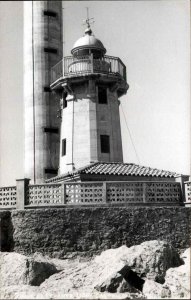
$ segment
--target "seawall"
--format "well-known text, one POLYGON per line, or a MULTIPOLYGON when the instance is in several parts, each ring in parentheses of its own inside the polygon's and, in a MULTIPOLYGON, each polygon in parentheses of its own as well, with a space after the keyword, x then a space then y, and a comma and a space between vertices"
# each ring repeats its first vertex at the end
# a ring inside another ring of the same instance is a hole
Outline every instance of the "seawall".
POLYGON ((63 257, 67 254, 77 252, 85 252, 90 254, 95 252, 99 252, 105 249, 110 248, 118 247, 125 243, 128 246, 139 244, 144 241, 157 239, 169 241, 176 248, 180 250, 190 246, 191 221, 191 208, 185 207, 127 207, 123 206, 107 207, 77 207, 16 210, 11 212, 0 212, 1 222, 1 238, 3 235, 3 246, 2 251, 13 250, 20 253, 30 254, 35 252, 39 252, 53 256, 63 257))

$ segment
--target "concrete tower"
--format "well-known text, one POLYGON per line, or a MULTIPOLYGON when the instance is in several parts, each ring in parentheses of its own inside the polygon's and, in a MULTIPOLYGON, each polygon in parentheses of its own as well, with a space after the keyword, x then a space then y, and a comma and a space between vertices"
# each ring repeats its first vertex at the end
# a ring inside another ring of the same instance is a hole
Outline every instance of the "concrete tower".
POLYGON ((119 102, 118 98, 127 92, 128 86, 126 79, 126 67, 118 57, 105 56, 106 50, 101 41, 93 36, 88 20, 87 21, 88 26, 85 31, 85 35, 76 41, 71 51, 72 57, 65 57, 61 63, 52 68, 52 75, 53 81, 51 85, 52 90, 63 96, 62 109, 61 141, 60 148, 60 166, 59 175, 74 170, 94 162, 123 162, 121 134, 119 111, 119 102), (63 72, 61 75, 61 64, 63 67, 63 72))
POLYGON ((30 178, 32 183, 40 183, 49 178, 57 174, 59 159, 59 140, 60 120, 57 116, 59 107, 59 100, 56 94, 52 93, 50 86, 51 79, 50 76, 50 70, 62 57, 62 1, 24 1, 24 90, 24 105, 25 127, 25 177, 30 178))

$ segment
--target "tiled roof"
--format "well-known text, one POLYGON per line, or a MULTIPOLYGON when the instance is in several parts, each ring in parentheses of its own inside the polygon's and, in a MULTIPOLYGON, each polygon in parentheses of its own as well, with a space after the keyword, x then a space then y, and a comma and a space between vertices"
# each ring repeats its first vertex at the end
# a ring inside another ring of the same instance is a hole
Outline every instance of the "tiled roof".
POLYGON ((116 175, 137 176, 142 176, 161 177, 176 177, 180 175, 178 173, 161 170, 154 168, 146 167, 130 163, 104 163, 99 162, 88 166, 84 168, 79 171, 80 174, 90 174, 111 175, 116 175))
POLYGON ((45 181, 48 182, 58 181, 68 177, 72 177, 79 174, 109 175, 128 176, 136 176, 155 177, 168 178, 172 178, 180 176, 181 175, 174 172, 173 172, 142 166, 131 163, 105 162, 96 162, 84 167, 70 173, 65 174, 57 176, 45 181))

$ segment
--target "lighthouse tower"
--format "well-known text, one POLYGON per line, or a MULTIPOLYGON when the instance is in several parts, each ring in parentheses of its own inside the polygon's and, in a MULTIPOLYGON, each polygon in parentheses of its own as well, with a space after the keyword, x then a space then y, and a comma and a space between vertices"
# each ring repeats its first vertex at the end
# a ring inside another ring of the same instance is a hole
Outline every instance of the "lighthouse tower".
POLYGON ((59 133, 60 125, 60 120, 57 116, 59 108, 60 99, 51 91, 50 86, 51 79, 50 76, 50 69, 63 57, 62 50, 62 1, 24 1, 24 115, 25 145, 24 154, 25 160, 24 167, 25 177, 30 178, 32 183, 41 183, 45 180, 53 176, 57 175, 59 160, 59 143, 60 137, 59 133))
POLYGON ((90 27, 89 20, 86 20, 87 26, 84 36, 78 39, 75 43, 71 51, 72 56, 63 58, 61 62, 52 68, 52 80, 51 89, 62 97, 61 110, 61 114, 62 118, 60 139, 60 163, 59 174, 70 172, 85 166, 94 162, 123 162, 121 134, 119 111, 119 97, 123 95, 127 92, 128 86, 126 79, 126 67, 119 58, 105 55, 106 50, 101 41, 94 36, 90 27))

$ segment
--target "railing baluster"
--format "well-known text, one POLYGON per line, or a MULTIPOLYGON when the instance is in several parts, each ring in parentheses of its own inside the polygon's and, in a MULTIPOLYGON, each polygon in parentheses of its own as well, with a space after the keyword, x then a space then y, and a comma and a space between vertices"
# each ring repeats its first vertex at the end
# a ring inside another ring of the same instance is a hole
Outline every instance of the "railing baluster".
POLYGON ((80 74, 87 73, 91 72, 91 73, 95 72, 120 75, 124 79, 126 80, 126 68, 125 66, 119 58, 115 57, 108 56, 104 56, 103 59, 95 59, 93 58, 93 54, 89 55, 76 57, 71 56, 65 57, 59 62, 54 66, 52 67, 51 72, 51 83, 55 82, 55 81, 64 76, 80 74))

